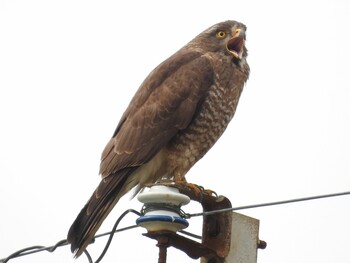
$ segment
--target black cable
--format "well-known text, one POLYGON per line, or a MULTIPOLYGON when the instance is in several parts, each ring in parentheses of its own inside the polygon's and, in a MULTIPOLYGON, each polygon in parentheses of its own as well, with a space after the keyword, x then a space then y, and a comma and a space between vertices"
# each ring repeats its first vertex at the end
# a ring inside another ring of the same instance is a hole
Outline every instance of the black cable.
POLYGON ((128 209, 120 216, 113 227, 113 228, 104 249, 99 257, 95 262, 95 263, 99 263, 102 259, 107 251, 110 245, 117 227, 120 222, 124 217, 126 215, 131 212, 134 213, 139 216, 142 215, 137 211, 132 209, 128 209))
POLYGON ((196 234, 191 233, 187 231, 181 230, 179 230, 177 231, 183 234, 194 238, 199 239, 201 240, 202 238, 203 237, 196 234))
POLYGON ((6 263, 11 259, 27 255, 39 252, 46 251, 50 252, 54 252, 58 247, 63 246, 68 244, 66 240, 62 240, 58 242, 53 246, 48 247, 40 246, 33 246, 22 249, 12 254, 6 258, 0 260, 1 263, 6 263))
MULTIPOLYGON (((33 246, 29 247, 19 250, 5 258, 1 259, 0 258, 0 263, 6 263, 10 260, 15 258, 24 256, 44 251, 53 252, 59 247, 68 245, 69 244, 66 239, 65 239, 56 243, 55 245, 47 247, 43 246, 33 246)), ((118 219, 113 227, 112 231, 96 235, 95 238, 104 237, 102 236, 110 235, 110 236, 103 251, 100 256, 95 263, 98 263, 102 259, 106 252, 110 244, 115 233, 120 232, 127 230, 138 227, 137 225, 134 225, 122 228, 117 230, 116 228, 120 222, 124 217, 124 216, 130 212, 132 212, 140 216, 140 213, 132 209, 128 209, 130 210, 125 211, 118 219)), ((87 258, 89 263, 93 263, 93 261, 90 255, 86 249, 85 248, 84 253, 87 258)))
MULTIPOLYGON (((115 234, 116 233, 128 230, 139 227, 138 225, 133 225, 131 226, 130 226, 122 228, 115 230, 115 234)), ((111 233, 111 231, 107 232, 95 235, 95 239, 98 238, 112 234, 111 233)))
POLYGON ((7 258, 3 259, 0 260, 1 263, 6 263, 11 259, 22 256, 34 253, 45 250, 43 246, 30 246, 32 247, 25 248, 18 251, 8 256, 7 258))
POLYGON ((93 263, 93 261, 88 251, 85 249, 83 252, 87 258, 89 262, 89 263, 93 263))

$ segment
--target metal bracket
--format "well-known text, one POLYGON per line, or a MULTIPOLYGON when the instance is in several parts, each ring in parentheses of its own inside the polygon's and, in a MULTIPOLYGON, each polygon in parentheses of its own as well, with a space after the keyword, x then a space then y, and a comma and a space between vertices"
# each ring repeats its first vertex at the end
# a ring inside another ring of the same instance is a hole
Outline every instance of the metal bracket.
MULTIPOLYGON (((225 258, 229 253, 231 240, 231 212, 223 212, 203 216, 202 243, 200 243, 170 231, 165 231, 149 232, 143 235, 158 241, 157 245, 160 249, 159 260, 158 262, 166 262, 166 248, 172 246, 183 251, 190 257, 194 259, 205 257, 207 262, 216 263, 220 263, 224 262, 225 258)), ((167 186, 171 186, 179 189, 180 193, 184 194, 190 197, 190 199, 201 203, 204 212, 232 207, 230 201, 225 197, 221 196, 217 197, 212 194, 213 192, 209 190, 202 190, 197 186, 189 184, 166 184, 167 186)))

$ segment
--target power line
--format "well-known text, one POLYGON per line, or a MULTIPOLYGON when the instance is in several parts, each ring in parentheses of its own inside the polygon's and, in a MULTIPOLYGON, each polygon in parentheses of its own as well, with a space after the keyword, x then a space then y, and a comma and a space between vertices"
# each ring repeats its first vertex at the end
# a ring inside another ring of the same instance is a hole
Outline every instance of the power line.
MULTIPOLYGON (((189 218, 193 217, 233 211, 257 208, 278 205, 282 205, 292 203, 308 201, 320 199, 350 195, 350 190, 345 192, 341 192, 314 196, 292 199, 273 202, 242 206, 217 210, 206 212, 189 214, 185 214, 186 217, 189 218)), ((36 253, 44 251, 50 252, 54 252, 57 248, 68 245, 68 241, 64 239, 56 243, 55 245, 46 247, 42 246, 33 246, 22 249, 12 254, 5 258, 0 259, 0 263, 6 263, 10 260, 19 257, 25 256, 36 253)), ((132 229, 138 227, 138 225, 134 225, 123 228, 117 229, 118 225, 123 218, 129 213, 133 213, 139 216, 140 213, 132 209, 128 209, 120 216, 113 227, 112 231, 96 235, 95 239, 105 236, 109 235, 109 238, 106 244, 104 249, 99 257, 95 262, 96 263, 100 262, 104 256, 107 251, 115 233, 116 233, 132 229)), ((92 259, 90 255, 86 249, 84 252, 87 258, 89 263, 93 263, 92 259)), ((184 231, 179 231, 185 234, 196 238, 200 238, 200 236, 184 231)))
MULTIPOLYGON (((55 245, 46 247, 42 246, 33 246, 22 249, 12 254, 5 258, 1 259, 0 258, 0 263, 6 263, 10 260, 19 257, 25 256, 36 253, 40 252, 45 251, 52 253, 53 252, 59 247, 65 246, 69 244, 66 239, 65 239, 56 243, 55 245)), ((112 231, 100 234, 95 236, 95 239, 98 238, 108 235, 110 236, 103 251, 95 263, 96 263, 100 262, 105 254, 110 244, 115 233, 116 233, 132 229, 138 227, 138 225, 134 225, 118 229, 117 228, 117 227, 120 222, 125 216, 126 214, 131 213, 131 212, 135 214, 140 215, 140 213, 132 209, 128 209, 120 216, 113 227, 112 231)), ((90 255, 86 249, 83 251, 87 258, 89 263, 93 263, 92 259, 90 255)))
POLYGON ((300 198, 286 200, 280 201, 263 203, 259 204, 249 205, 232 208, 228 208, 224 209, 210 211, 206 212, 190 214, 186 214, 187 218, 198 216, 208 215, 218 213, 234 211, 242 210, 247 209, 257 208, 270 206, 287 204, 292 203, 308 201, 319 199, 321 199, 335 197, 347 195, 350 195, 350 191, 345 191, 347 192, 342 192, 329 194, 313 196, 300 198))

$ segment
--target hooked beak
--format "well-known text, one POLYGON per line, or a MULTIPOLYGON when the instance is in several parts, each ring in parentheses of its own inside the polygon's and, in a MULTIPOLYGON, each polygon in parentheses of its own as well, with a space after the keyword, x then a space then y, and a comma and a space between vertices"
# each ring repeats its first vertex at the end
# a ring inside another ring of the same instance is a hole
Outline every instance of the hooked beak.
POLYGON ((245 39, 245 33, 244 31, 240 29, 236 29, 234 34, 232 38, 229 39, 226 45, 226 48, 228 52, 236 58, 239 59, 241 59, 243 54, 243 50, 245 39))

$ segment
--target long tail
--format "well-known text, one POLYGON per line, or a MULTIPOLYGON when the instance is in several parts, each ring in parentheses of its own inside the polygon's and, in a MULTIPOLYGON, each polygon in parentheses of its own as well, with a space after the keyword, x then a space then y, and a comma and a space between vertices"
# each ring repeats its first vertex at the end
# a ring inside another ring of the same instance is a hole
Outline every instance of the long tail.
POLYGON ((71 251, 75 253, 75 257, 79 257, 92 240, 104 220, 122 196, 130 190, 130 186, 126 187, 125 186, 128 176, 138 167, 134 167, 130 168, 126 168, 114 174, 112 174, 103 179, 89 200, 81 211, 72 225, 68 233, 67 240, 71 245, 71 251))

